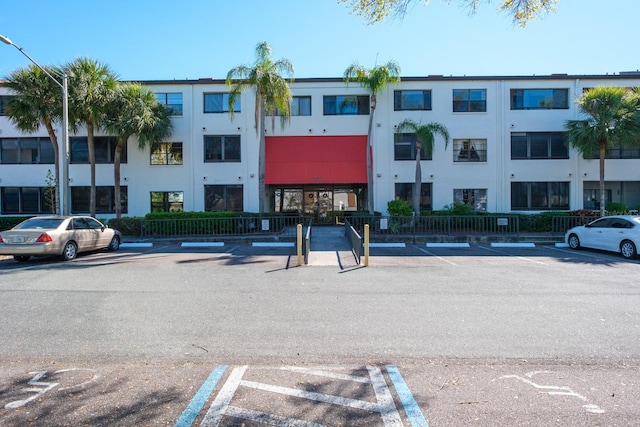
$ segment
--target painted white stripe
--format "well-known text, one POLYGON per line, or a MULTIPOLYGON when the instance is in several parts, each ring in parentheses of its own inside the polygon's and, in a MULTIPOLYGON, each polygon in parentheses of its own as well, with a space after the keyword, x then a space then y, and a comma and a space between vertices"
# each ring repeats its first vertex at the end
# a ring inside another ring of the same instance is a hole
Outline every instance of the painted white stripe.
POLYGON ((491 247, 523 247, 530 248, 535 247, 535 244, 531 242, 522 242, 518 243, 491 243, 491 247))
POLYGON ((337 396, 295 389, 286 387, 278 386, 243 380, 240 384, 247 387, 281 394, 326 403, 375 412, 381 412, 380 405, 368 402, 337 396))
POLYGON ((560 248, 569 248, 569 245, 566 243, 560 243, 556 242, 555 245, 555 247, 560 248))
POLYGON ((122 248, 126 248, 145 247, 153 247, 153 243, 145 243, 139 242, 137 243, 121 243, 120 246, 122 248))
POLYGON ((324 377, 342 380, 349 381, 357 382, 366 384, 370 384, 371 382, 369 378, 337 373, 324 370, 313 369, 291 366, 286 367, 282 367, 279 369, 294 372, 302 373, 311 375, 324 377))
POLYGON ((292 242, 253 242, 252 245, 254 247, 294 247, 296 243, 292 242))
POLYGON ((180 247, 222 247, 224 246, 224 242, 183 242, 180 247))
POLYGON ((469 248, 471 244, 467 243, 457 243, 453 242, 449 243, 445 242, 446 243, 426 243, 427 248, 428 247, 440 247, 461 248, 469 248))
POLYGON ((381 413, 385 427, 403 427, 403 425, 388 386, 381 372, 380 368, 373 366, 367 366, 375 393, 377 398, 380 413, 381 413))
POLYGON ((370 241, 369 246, 372 247, 389 247, 387 248, 395 247, 402 248, 406 247, 406 243, 396 243, 392 242, 386 243, 382 242, 376 243, 371 243, 370 241))
POLYGON ((418 247, 417 249, 425 253, 438 259, 451 265, 457 265, 457 264, 447 259, 436 255, 422 248, 418 247))
POLYGON ((217 426, 225 413, 233 396, 235 393, 248 366, 244 365, 233 369, 231 373, 218 394, 216 398, 207 412, 200 425, 202 427, 210 427, 217 426))
POLYGON ((225 415, 233 417, 247 420, 275 426, 288 427, 325 427, 325 425, 307 421, 256 411, 233 406, 229 406, 226 411, 225 415))

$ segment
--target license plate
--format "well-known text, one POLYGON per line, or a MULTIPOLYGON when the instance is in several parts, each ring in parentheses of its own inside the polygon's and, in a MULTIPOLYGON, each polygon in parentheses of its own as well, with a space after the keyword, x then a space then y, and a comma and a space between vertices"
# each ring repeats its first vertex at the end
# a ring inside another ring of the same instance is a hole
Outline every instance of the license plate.
POLYGON ((25 237, 23 236, 16 236, 13 238, 13 242, 16 243, 24 243, 25 241, 25 237))

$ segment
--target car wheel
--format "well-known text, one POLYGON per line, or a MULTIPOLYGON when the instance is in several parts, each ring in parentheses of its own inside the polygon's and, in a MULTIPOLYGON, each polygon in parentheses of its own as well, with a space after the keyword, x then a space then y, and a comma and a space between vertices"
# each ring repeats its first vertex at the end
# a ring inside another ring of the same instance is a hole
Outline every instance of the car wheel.
POLYGON ((77 254, 77 247, 75 243, 70 241, 71 242, 67 242, 64 248, 62 255, 63 259, 66 261, 72 260, 76 258, 77 254))
POLYGON ((630 240, 626 240, 621 243, 620 247, 620 251, 623 257, 629 259, 635 258, 637 254, 636 248, 633 242, 629 241, 630 240))
POLYGON ((15 260, 19 262, 25 262, 29 260, 30 258, 30 256, 22 255, 15 255, 13 256, 14 260, 15 260))
POLYGON ((568 239, 568 243, 570 248, 573 249, 579 249, 580 247, 580 241, 577 235, 575 234, 571 234, 568 239))
POLYGON ((111 241, 108 247, 108 250, 111 251, 116 251, 119 249, 120 245, 120 240, 118 236, 114 236, 111 241))

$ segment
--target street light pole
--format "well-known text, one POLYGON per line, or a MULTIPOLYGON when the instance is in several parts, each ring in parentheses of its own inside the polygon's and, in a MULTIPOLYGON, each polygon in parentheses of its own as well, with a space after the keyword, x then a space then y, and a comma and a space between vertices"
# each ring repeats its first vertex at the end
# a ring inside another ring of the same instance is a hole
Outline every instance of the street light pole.
POLYGON ((60 182, 57 183, 57 189, 59 200, 59 208, 58 213, 62 215, 69 215, 70 211, 69 182, 68 170, 69 160, 69 140, 68 93, 68 76, 65 72, 62 76, 62 84, 21 48, 12 41, 6 36, 0 35, 0 41, 6 44, 14 46, 17 49, 61 88, 63 97, 63 112, 62 122, 63 132, 62 143, 59 152, 60 182))

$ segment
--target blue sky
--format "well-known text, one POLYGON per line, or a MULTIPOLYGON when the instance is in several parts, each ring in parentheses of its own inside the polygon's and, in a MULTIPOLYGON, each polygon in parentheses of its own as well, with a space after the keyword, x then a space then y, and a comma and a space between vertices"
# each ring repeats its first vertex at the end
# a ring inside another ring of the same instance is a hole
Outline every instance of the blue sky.
MULTIPOLYGON (((482 6, 474 16, 457 4, 433 0, 425 7, 419 0, 404 20, 390 20, 368 27, 360 17, 349 14, 348 6, 329 0, 0 0, 0 34, 8 37, 42 64, 58 65, 83 55, 107 64, 124 80, 145 80, 223 78, 233 66, 253 63, 255 45, 264 40, 272 46, 274 59, 287 58, 293 63, 296 77, 341 77, 346 68, 356 60, 366 68, 392 60, 398 61, 404 77, 437 74, 456 76, 570 74, 603 74, 640 69, 640 50, 637 43, 637 18, 640 14, 640 0, 560 0, 557 11, 522 28, 513 25, 510 17, 496 10, 498 0, 482 6)), ((12 47, 0 43, 0 79, 17 68, 28 65, 28 60, 12 47)))

